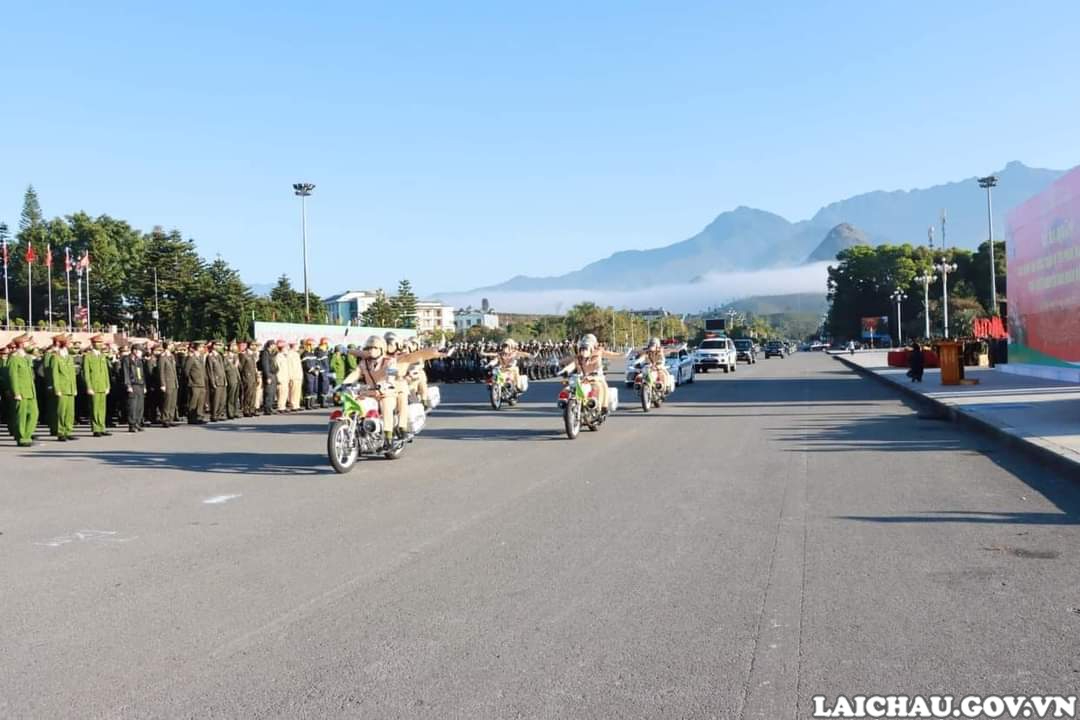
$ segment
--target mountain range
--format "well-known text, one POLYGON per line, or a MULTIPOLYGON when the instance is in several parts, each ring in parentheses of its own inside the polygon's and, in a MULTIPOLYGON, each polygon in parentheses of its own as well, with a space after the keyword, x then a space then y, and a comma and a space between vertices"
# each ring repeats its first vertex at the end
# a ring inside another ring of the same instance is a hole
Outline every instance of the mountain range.
MULTIPOLYGON (((839 250, 860 243, 883 244, 926 243, 928 225, 935 224, 935 243, 941 242, 940 214, 947 209, 947 242, 953 246, 973 249, 986 239, 986 199, 974 177, 923 189, 868 192, 824 206, 812 218, 793 223, 774 213, 743 206, 720 214, 697 235, 677 243, 653 249, 621 251, 564 275, 545 277, 516 276, 503 283, 471 291, 531 292, 570 289, 603 290, 626 290, 660 284, 692 282, 710 273, 745 272, 794 266, 833 259, 839 250)), ((1003 238, 1006 213, 1059 178, 1064 171, 1032 168, 1014 160, 997 173, 999 184, 994 191, 995 238, 1003 238)))

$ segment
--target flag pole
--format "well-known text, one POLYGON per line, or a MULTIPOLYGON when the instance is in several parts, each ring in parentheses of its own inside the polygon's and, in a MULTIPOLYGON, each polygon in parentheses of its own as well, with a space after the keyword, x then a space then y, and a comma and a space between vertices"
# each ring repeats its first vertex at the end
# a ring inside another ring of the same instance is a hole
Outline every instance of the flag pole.
MULTIPOLYGON (((3 260, 4 282, 5 319, 5 330, 10 329, 10 306, 8 290, 8 244, 5 231, 3 242, 3 260)), ((6 227, 2 228, 6 231, 6 227)))
POLYGON ((74 331, 74 327, 72 323, 72 311, 70 285, 70 271, 71 267, 70 258, 70 247, 65 247, 65 278, 67 301, 67 319, 69 331, 74 331))
MULTIPOLYGON (((90 299, 90 282, 89 277, 91 268, 90 268, 89 260, 86 265, 86 290, 87 328, 90 329, 91 325, 91 321, 90 308, 91 304, 90 299)), ((86 257, 87 261, 89 257, 87 253, 86 257)))
POLYGON ((47 246, 47 253, 45 261, 47 270, 47 276, 48 280, 47 284, 48 306, 46 321, 49 327, 52 327, 53 317, 51 274, 52 263, 53 259, 51 253, 51 242, 47 246))
POLYGON ((28 253, 30 254, 27 260, 28 280, 27 286, 28 298, 28 313, 27 326, 29 331, 32 331, 33 326, 32 315, 32 266, 33 262, 32 245, 28 253))
POLYGON ((82 274, 83 274, 81 265, 76 265, 77 289, 77 307, 79 312, 80 326, 81 324, 81 319, 83 303, 82 298, 82 274))

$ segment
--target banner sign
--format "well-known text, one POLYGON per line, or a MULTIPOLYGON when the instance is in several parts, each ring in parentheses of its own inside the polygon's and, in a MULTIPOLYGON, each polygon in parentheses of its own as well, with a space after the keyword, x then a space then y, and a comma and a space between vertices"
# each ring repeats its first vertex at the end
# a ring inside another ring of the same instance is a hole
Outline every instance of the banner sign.
POLYGON ((1045 190, 1009 213, 1007 234, 1009 363, 1027 363, 1044 365, 1080 367, 1080 165, 1067 173, 1045 190))
POLYGON ((862 333, 863 339, 868 339, 884 337, 889 335, 889 319, 886 315, 879 317, 865 317, 861 319, 862 333))
POLYGON ((416 331, 411 329, 383 328, 336 325, 322 325, 255 321, 254 326, 255 342, 261 345, 272 340, 283 340, 288 343, 300 344, 305 338, 312 338, 317 344, 322 337, 328 338, 331 346, 353 344, 359 346, 371 335, 382 335, 391 330, 403 339, 416 335, 416 331))

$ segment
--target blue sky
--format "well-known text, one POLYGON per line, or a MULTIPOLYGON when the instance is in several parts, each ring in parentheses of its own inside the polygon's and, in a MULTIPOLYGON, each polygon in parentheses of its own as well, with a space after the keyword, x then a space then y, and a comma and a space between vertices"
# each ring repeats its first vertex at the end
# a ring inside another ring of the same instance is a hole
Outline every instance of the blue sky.
POLYGON ((181 228, 208 258, 220 253, 252 283, 270 282, 284 271, 300 282, 299 205, 289 186, 300 179, 318 184, 309 206, 311 287, 326 295, 349 287, 391 286, 406 275, 423 294, 494 283, 515 275, 566 272, 620 249, 662 246, 694 234, 721 211, 748 204, 801 220, 826 203, 866 190, 920 187, 991 171, 1016 158, 1034 166, 1065 168, 1080 163, 1078 3, 805 3, 495 3, 60 3, 41 0, 5 7, 0 118, 0 218, 16 226, 24 187, 32 181, 49 216, 81 210, 123 217, 139 227, 181 228))

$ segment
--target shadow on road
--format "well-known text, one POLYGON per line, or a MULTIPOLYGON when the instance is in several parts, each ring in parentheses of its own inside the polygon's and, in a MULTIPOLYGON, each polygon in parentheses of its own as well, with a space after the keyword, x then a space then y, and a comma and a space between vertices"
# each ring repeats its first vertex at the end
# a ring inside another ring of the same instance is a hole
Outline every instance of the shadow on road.
POLYGON ((74 460, 95 461, 116 467, 152 470, 171 470, 204 473, 281 476, 300 475, 320 475, 333 473, 324 455, 313 453, 233 452, 199 453, 177 452, 96 451, 86 452, 55 452, 44 455, 24 454, 23 458, 30 459, 38 457, 49 459, 61 458, 74 460))
POLYGON ((205 430, 216 432, 287 434, 306 433, 321 434, 326 432, 326 418, 320 418, 318 422, 279 424, 230 424, 216 423, 205 426, 205 430))
POLYGON ((525 441, 541 441, 565 439, 560 425, 553 424, 551 429, 507 428, 478 427, 474 428, 448 428, 428 427, 424 429, 422 437, 446 440, 462 440, 473 441, 496 440, 525 441))

